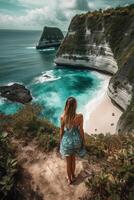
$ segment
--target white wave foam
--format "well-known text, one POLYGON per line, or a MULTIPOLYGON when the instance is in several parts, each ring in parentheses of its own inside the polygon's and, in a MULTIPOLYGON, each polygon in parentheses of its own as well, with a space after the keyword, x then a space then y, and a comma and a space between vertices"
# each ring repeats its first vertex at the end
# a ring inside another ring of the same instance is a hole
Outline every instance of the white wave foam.
POLYGON ((104 81, 109 80, 109 78, 112 76, 110 75, 105 74, 95 71, 91 71, 90 73, 97 76, 98 78, 104 81))
POLYGON ((62 102, 61 101, 59 94, 56 92, 52 92, 48 95, 50 96, 45 96, 45 100, 49 105, 51 108, 56 106, 57 105, 61 105, 62 102))
POLYGON ((9 83, 5 85, 10 86, 16 83, 14 82, 9 82, 9 83))
POLYGON ((26 47, 26 49, 36 49, 36 47, 34 46, 30 47, 26 47))
POLYGON ((92 112, 96 109, 96 106, 100 104, 103 98, 107 91, 108 86, 110 78, 109 76, 109 78, 106 76, 102 75, 103 79, 103 82, 100 90, 97 90, 95 94, 94 92, 94 98, 92 100, 88 100, 90 101, 86 104, 81 112, 83 113, 85 121, 84 119, 84 128, 86 131, 87 127, 87 124, 89 124, 89 117, 92 112))
POLYGON ((46 49, 38 49, 38 51, 44 51, 42 52, 50 51, 54 51, 56 49, 54 48, 48 48, 46 49))
POLYGON ((2 106, 5 102, 6 98, 2 97, 0 97, 0 106, 2 106))
POLYGON ((43 71, 42 74, 45 74, 49 76, 53 76, 53 70, 49 70, 47 71, 43 71))
POLYGON ((34 79, 36 83, 42 83, 46 82, 53 81, 60 79, 62 77, 55 77, 53 74, 53 70, 48 70, 50 71, 44 72, 46 73, 42 72, 42 75, 34 79))
POLYGON ((24 84, 20 82, 10 82, 4 85, 10 86, 16 83, 19 84, 24 84))

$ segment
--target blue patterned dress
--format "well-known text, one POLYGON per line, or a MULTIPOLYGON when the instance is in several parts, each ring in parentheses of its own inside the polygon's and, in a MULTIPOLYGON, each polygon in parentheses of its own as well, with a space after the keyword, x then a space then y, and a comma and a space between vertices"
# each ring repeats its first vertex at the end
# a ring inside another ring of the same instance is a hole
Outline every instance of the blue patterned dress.
POLYGON ((80 135, 78 127, 74 127, 72 128, 65 128, 62 139, 61 138, 60 148, 60 152, 63 158, 66 156, 73 155, 78 155, 80 157, 84 157, 86 153, 86 149, 85 148, 82 144, 82 139, 80 135))

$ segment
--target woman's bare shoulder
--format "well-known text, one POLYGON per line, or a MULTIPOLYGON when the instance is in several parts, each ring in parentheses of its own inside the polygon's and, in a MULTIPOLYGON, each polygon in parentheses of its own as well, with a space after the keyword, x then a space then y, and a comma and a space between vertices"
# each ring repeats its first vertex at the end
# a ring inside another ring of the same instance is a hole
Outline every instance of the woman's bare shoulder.
POLYGON ((62 121, 64 117, 63 114, 61 114, 60 118, 62 121))
POLYGON ((82 113, 78 113, 77 115, 76 113, 76 117, 78 120, 82 120, 83 118, 83 114, 82 113))
POLYGON ((63 113, 60 117, 60 121, 61 125, 64 125, 64 118, 63 113))

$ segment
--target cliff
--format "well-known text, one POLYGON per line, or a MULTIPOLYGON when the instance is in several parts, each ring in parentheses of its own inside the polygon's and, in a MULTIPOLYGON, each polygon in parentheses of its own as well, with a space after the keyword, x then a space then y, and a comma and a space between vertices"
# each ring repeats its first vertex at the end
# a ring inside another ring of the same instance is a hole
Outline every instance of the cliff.
POLYGON ((117 70, 118 68, 112 52, 108 42, 106 41, 105 34, 103 19, 101 18, 103 18, 101 13, 97 12, 94 17, 93 13, 89 13, 85 14, 77 15, 73 18, 69 27, 68 32, 64 40, 59 49, 55 60, 56 64, 60 65, 67 64, 67 65, 80 66, 91 68, 92 68, 110 73, 114 74, 117 70))
POLYGON ((134 4, 126 7, 113 9, 109 9, 104 11, 100 10, 99 11, 89 12, 85 14, 77 15, 73 18, 69 27, 68 32, 57 53, 55 61, 57 65, 65 65, 82 66, 103 71, 109 73, 114 74, 110 82, 108 89, 108 94, 112 100, 122 108, 125 112, 120 119, 117 127, 118 131, 124 130, 124 126, 127 124, 128 128, 125 129, 128 132, 134 131, 134 125, 129 127, 133 120, 134 112, 133 105, 134 105, 132 96, 134 95, 134 30, 134 4), (131 109, 131 115, 129 114, 131 109))
POLYGON ((37 44, 36 48, 39 49, 47 48, 52 47, 57 47, 61 44, 61 40, 62 41, 64 37, 62 32, 59 28, 55 27, 47 27, 45 26, 44 28, 38 44, 37 44))

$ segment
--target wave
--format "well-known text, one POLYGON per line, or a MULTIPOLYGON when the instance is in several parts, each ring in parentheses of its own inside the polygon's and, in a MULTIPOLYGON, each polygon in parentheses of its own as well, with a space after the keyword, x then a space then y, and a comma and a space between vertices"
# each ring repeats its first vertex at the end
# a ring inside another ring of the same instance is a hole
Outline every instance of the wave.
POLYGON ((10 86, 14 84, 16 82, 10 82, 5 85, 10 86))
POLYGON ((48 48, 46 49, 38 49, 38 51, 44 51, 42 52, 50 51, 54 51, 56 49, 54 48, 48 48))
POLYGON ((18 82, 9 82, 6 84, 4 85, 10 86, 17 83, 18 84, 24 85, 22 84, 24 83, 18 82))
POLYGON ((96 77, 104 81, 107 79, 110 79, 108 78, 112 76, 108 74, 104 74, 96 71, 91 71, 90 73, 96 76, 98 76, 96 77))
POLYGON ((26 47, 26 49, 36 49, 36 47, 34 46, 30 47, 26 47))
POLYGON ((46 72, 44 72, 46 73, 42 72, 42 75, 34 79, 35 83, 41 83, 53 81, 60 79, 62 77, 58 77, 54 76, 53 71, 54 70, 50 70, 46 72))
POLYGON ((0 97, 0 106, 4 104, 5 103, 5 99, 2 97, 0 97))
POLYGON ((108 86, 110 78, 110 77, 103 75, 100 74, 100 77, 104 79, 103 80, 102 83, 101 88, 100 90, 96 90, 96 91, 93 96, 94 96, 91 101, 90 99, 89 101, 84 107, 82 111, 85 120, 84 121, 84 128, 86 129, 88 123, 89 125, 89 121, 90 115, 96 108, 96 106, 100 104, 103 98, 107 91, 108 86))

